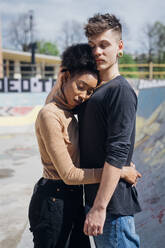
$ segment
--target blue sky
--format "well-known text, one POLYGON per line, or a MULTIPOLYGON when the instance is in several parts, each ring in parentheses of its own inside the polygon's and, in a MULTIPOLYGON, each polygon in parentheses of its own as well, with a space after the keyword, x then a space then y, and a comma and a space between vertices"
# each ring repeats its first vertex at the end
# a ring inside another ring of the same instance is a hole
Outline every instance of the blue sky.
MULTIPOLYGON (((122 22, 127 31, 124 36, 125 46, 130 52, 134 52, 142 49, 140 40, 144 39, 143 38, 143 33, 142 29, 146 23, 152 23, 156 21, 160 21, 165 24, 165 2, 161 0, 92 0, 26 0, 28 1, 20 0, 0 0, 0 12, 1 22, 3 34, 5 34, 6 29, 11 21, 16 18, 19 14, 28 12, 30 9, 34 10, 37 29, 39 34, 39 38, 54 41, 59 34, 63 23, 68 20, 76 20, 82 23, 86 22, 87 18, 98 12, 103 12, 101 13, 109 12, 114 14, 121 19, 122 22)), ((3 48, 7 44, 4 37, 3 42, 3 48)))

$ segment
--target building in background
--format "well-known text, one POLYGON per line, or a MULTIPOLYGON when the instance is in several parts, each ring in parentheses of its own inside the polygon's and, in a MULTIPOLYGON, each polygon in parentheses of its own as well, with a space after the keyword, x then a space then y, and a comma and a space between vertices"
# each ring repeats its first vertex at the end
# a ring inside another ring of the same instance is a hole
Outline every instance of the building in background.
POLYGON ((29 52, 16 51, 7 49, 1 49, 1 66, 0 70, 1 72, 0 77, 2 78, 6 77, 9 78, 13 78, 17 79, 26 78, 36 77, 40 79, 43 78, 56 78, 59 68, 61 61, 60 57, 41 54, 36 54, 35 56, 36 64, 31 64, 31 53, 29 52))
POLYGON ((35 54, 35 64, 31 64, 32 58, 32 54, 29 52, 25 52, 6 49, 2 49, 2 42, 1 25, 1 21, 0 23, 0 79, 6 78, 15 79, 30 78, 35 77, 39 79, 48 78, 56 79, 61 61, 60 57, 41 54, 35 54))

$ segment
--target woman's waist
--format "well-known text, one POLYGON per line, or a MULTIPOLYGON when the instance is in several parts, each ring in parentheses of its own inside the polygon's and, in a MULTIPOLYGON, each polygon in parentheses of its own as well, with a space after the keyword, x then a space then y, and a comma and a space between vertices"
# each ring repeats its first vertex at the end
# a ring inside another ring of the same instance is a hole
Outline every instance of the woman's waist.
POLYGON ((56 192, 57 194, 64 193, 73 192, 77 192, 79 193, 83 191, 83 186, 81 185, 68 185, 66 184, 61 180, 50 179, 42 177, 36 184, 35 187, 34 192, 35 194, 35 191, 39 191, 41 193, 48 195, 54 195, 56 192))

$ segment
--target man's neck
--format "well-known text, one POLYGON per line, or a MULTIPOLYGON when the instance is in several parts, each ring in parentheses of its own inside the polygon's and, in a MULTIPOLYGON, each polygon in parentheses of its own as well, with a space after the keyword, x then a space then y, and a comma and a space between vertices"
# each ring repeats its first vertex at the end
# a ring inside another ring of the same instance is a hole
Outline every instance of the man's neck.
POLYGON ((101 70, 99 71, 100 77, 101 82, 105 82, 104 83, 109 81, 120 75, 118 65, 116 62, 114 65, 109 68, 105 70, 101 70))

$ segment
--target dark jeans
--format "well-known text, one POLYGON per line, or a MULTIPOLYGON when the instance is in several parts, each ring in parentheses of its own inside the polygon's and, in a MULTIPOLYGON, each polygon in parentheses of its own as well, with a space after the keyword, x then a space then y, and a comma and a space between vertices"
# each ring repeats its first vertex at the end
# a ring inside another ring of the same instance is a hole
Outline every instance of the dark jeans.
POLYGON ((29 213, 30 229, 33 235, 34 248, 78 248, 90 248, 89 238, 83 234, 83 227, 85 215, 83 204, 83 190, 82 186, 70 186, 65 184, 61 181, 57 181, 49 180, 41 178, 35 186, 33 194, 31 200, 29 208, 29 213))

